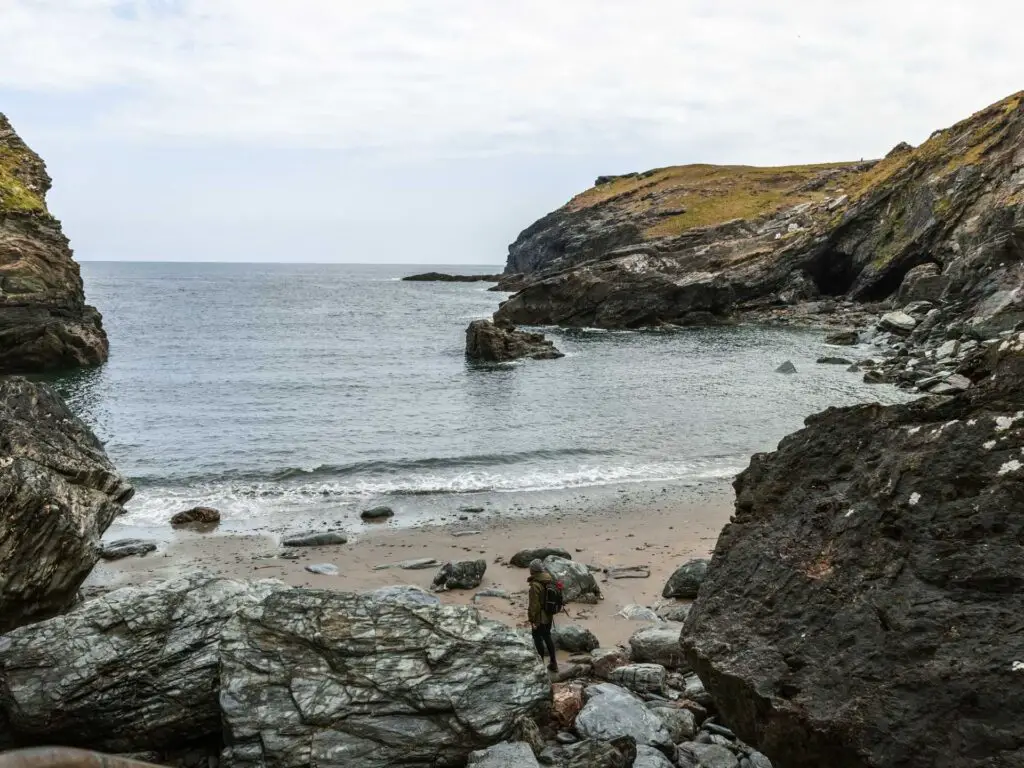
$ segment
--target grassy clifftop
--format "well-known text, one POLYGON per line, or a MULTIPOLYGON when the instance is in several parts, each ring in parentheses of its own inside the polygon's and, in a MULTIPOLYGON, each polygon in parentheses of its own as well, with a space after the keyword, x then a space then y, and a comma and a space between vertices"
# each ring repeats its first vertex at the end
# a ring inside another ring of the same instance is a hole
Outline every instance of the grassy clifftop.
POLYGON ((42 213, 46 211, 44 196, 49 184, 44 165, 39 157, 21 141, 4 115, 0 112, 0 212, 42 213))

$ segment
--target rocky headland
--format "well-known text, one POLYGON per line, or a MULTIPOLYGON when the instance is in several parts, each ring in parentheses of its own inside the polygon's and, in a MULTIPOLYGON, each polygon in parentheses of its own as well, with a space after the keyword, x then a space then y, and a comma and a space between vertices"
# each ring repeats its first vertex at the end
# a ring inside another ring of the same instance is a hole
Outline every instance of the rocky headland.
POLYGON ((407 276, 402 278, 403 281, 416 282, 451 282, 460 283, 485 282, 498 283, 502 278, 501 274, 464 275, 434 272, 428 272, 407 276))
POLYGON ((86 304, 79 269, 60 224, 47 210, 45 197, 51 185, 44 163, 18 136, 5 116, 0 113, 0 373, 27 373, 96 365, 107 360, 108 346, 99 311, 86 304))

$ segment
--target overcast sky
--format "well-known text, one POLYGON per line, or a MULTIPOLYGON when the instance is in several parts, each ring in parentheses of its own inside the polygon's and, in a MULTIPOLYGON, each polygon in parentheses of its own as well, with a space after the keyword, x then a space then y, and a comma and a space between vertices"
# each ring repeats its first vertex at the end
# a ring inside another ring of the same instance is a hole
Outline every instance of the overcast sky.
POLYGON ((605 174, 690 162, 783 164, 879 156, 902 139, 917 144, 934 131, 1024 87, 1024 3, 1007 0, 863 0, 839 3, 815 0, 66 0, 0 0, 0 109, 47 162, 55 183, 49 200, 82 260, 340 261, 500 264, 517 232, 605 174))

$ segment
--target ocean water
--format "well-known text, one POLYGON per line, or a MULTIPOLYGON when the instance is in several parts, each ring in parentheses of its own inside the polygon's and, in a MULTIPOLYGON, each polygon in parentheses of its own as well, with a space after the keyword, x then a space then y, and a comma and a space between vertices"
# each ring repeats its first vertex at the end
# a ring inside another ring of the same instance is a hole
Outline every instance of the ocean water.
MULTIPOLYGON (((442 509, 537 492, 577 489, 580 495, 639 482, 681 487, 727 479, 745 466, 753 452, 771 449, 810 414, 830 405, 906 399, 893 388, 867 385, 842 367, 813 364, 827 349, 820 333, 743 327, 665 332, 547 331, 567 358, 480 368, 463 358, 464 330, 471 319, 489 316, 503 297, 483 284, 407 283, 397 279, 415 270, 495 272, 494 267, 83 263, 88 299, 102 311, 111 343, 110 361, 100 368, 61 377, 55 383, 81 417, 97 432, 115 463, 138 487, 124 522, 138 526, 161 526, 178 509, 198 503, 218 507, 233 526, 326 517, 356 520, 358 510, 377 503, 418 510, 427 517, 442 509), (800 371, 787 377, 773 370, 788 358, 800 371)), ((841 354, 868 355, 866 349, 841 354)))

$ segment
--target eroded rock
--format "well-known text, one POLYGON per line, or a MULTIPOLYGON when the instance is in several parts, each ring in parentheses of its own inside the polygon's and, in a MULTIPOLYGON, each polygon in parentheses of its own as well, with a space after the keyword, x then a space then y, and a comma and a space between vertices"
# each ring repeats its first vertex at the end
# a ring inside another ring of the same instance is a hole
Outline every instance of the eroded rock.
POLYGON ((555 348, 553 342, 546 340, 543 334, 521 331, 508 324, 497 324, 490 320, 477 320, 470 323, 466 332, 466 357, 471 360, 482 362, 505 362, 522 358, 529 358, 537 360, 561 358, 565 356, 555 348))
POLYGON ((441 566, 433 581, 433 588, 437 591, 442 591, 456 589, 473 589, 480 585, 487 566, 486 561, 482 559, 474 560, 447 562, 441 566))

